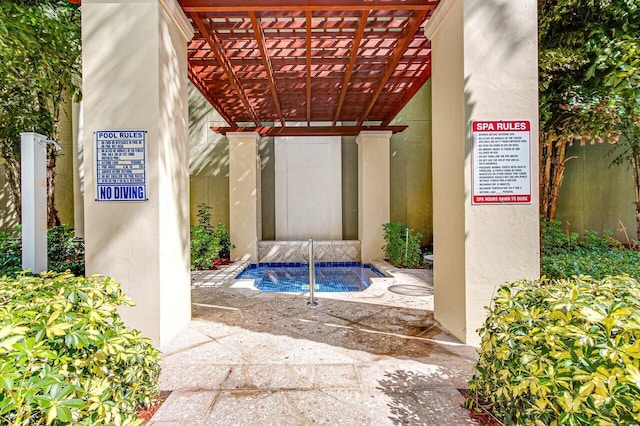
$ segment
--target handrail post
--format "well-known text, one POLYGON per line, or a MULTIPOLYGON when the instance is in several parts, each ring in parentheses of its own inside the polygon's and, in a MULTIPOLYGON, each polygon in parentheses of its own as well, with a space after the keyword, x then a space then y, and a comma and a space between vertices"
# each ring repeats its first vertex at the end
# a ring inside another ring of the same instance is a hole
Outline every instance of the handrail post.
POLYGON ((310 296, 307 305, 312 306, 317 306, 317 302, 314 297, 315 287, 315 267, 314 254, 313 239, 309 239, 309 251, 308 255, 309 261, 309 286, 310 296))

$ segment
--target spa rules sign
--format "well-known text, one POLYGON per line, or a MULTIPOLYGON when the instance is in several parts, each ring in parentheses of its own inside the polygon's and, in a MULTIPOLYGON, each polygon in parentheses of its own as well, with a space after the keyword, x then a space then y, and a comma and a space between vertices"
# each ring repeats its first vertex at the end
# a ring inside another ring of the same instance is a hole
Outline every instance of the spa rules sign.
POLYGON ((472 204, 531 204, 531 180, 530 139, 531 123, 528 119, 519 121, 476 121, 472 123, 473 146, 472 155, 472 191, 472 204))

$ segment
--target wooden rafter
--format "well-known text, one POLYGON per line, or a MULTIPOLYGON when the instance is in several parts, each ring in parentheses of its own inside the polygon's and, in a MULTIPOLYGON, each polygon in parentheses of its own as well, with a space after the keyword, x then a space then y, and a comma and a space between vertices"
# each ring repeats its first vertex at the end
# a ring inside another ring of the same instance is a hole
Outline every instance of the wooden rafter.
POLYGON ((381 124, 381 126, 388 126, 393 118, 401 111, 416 93, 424 84, 427 81, 431 74, 431 65, 429 62, 427 72, 425 72, 413 82, 411 87, 407 90, 404 91, 402 100, 396 104, 394 108, 391 112, 387 117, 381 124))
POLYGON ((273 137, 278 136, 282 137, 293 136, 356 136, 363 131, 390 131, 393 133, 398 133, 403 131, 409 126, 403 125, 396 126, 299 126, 276 127, 272 126, 246 127, 210 127, 214 132, 224 135, 229 132, 255 132, 266 137, 273 137))
POLYGON ((201 80, 199 76, 189 68, 188 71, 188 75, 189 79, 194 85, 210 103, 216 110, 220 115, 232 128, 237 127, 237 125, 225 111, 221 106, 215 96, 211 92, 205 83, 201 80))
POLYGON ((337 106, 333 118, 333 125, 335 125, 339 118, 347 91, 353 70, 357 57, 358 51, 360 47, 360 43, 362 39, 366 25, 369 13, 368 11, 362 11, 359 18, 357 30, 352 45, 349 62, 347 65, 344 76, 337 106))
POLYGON ((256 125, 260 125, 260 122, 255 113, 235 74, 223 49, 219 41, 214 33, 210 33, 197 13, 192 13, 190 17, 210 47, 216 54, 220 61, 220 64, 233 88, 256 125))
POLYGON ((289 11, 293 10, 302 11, 325 11, 378 10, 430 10, 436 7, 439 1, 421 0, 389 0, 381 1, 359 0, 237 0, 178 0, 185 12, 196 12, 219 11, 224 12, 247 11, 289 11))
POLYGON ((282 125, 285 126, 285 120, 283 116, 274 75, 273 67, 271 63, 270 57, 265 44, 265 39, 259 19, 256 16, 255 12, 250 11, 249 16, 251 20, 252 26, 265 68, 276 111, 282 125))
POLYGON ((416 31, 424 20, 427 12, 425 11, 415 11, 409 19, 407 26, 403 32, 403 36, 398 41, 398 43, 390 59, 387 63, 383 74, 378 82, 375 90, 370 99, 368 104, 360 118, 357 124, 360 125, 367 120, 368 116, 398 64, 411 42, 416 31))
POLYGON ((306 120, 309 125, 311 121, 311 47, 312 39, 311 41, 312 29, 312 12, 307 10, 306 15, 306 120))

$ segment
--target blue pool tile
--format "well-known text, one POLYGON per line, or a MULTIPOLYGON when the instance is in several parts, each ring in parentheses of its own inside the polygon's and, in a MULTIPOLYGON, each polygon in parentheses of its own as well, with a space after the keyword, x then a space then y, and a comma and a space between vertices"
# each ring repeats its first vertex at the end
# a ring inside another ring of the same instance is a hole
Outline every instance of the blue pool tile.
MULTIPOLYGON (((267 262, 246 270, 235 278, 254 279, 254 286, 264 292, 292 292, 299 293, 308 292, 308 288, 302 288, 308 285, 308 264, 299 264, 302 266, 288 266, 292 263, 267 262)), ((369 286, 371 277, 383 275, 372 269, 363 267, 359 262, 316 262, 316 283, 319 287, 318 292, 337 292, 362 291, 369 286), (336 266, 341 264, 354 266, 336 266)))

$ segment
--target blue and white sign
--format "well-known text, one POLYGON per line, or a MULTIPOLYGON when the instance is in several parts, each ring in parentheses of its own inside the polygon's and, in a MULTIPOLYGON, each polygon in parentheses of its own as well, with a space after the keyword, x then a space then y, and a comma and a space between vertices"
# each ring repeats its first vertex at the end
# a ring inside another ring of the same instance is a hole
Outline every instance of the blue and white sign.
POLYGON ((95 153, 96 165, 96 201, 117 202, 147 201, 146 186, 146 130, 104 130, 96 132, 96 149, 95 153))

